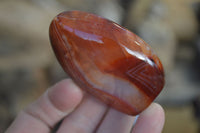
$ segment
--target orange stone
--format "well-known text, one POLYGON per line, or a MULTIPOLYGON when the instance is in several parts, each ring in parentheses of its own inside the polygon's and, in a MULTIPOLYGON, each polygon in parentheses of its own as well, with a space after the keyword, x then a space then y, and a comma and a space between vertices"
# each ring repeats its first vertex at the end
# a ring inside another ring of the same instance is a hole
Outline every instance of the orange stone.
POLYGON ((119 25, 111 21, 96 15, 80 11, 70 11, 61 13, 54 18, 50 26, 50 40, 56 56, 63 68, 79 86, 81 88, 110 106, 120 111, 130 115, 137 115, 146 108, 147 108, 158 95, 164 86, 164 73, 162 65, 159 59, 152 51, 149 45, 146 43, 139 37, 133 33, 119 25))

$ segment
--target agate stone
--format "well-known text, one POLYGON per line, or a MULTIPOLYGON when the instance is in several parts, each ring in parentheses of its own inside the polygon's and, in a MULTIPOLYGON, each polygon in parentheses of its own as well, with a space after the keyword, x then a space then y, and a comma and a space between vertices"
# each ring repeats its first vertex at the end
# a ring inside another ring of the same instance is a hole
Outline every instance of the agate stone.
POLYGON ((155 54, 147 43, 146 43, 139 37, 125 28, 109 20, 94 14, 80 11, 70 11, 61 13, 54 18, 49 28, 50 40, 56 56, 66 73, 68 73, 75 82, 81 88, 90 94, 94 96, 108 105, 124 113, 131 115, 137 115, 151 104, 154 99, 158 96, 164 85, 164 73, 162 65, 159 59, 155 54))

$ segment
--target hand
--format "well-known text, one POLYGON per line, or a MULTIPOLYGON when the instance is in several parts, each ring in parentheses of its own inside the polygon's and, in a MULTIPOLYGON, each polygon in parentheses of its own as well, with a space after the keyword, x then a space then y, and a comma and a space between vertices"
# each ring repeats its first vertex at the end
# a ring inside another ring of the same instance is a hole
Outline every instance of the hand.
POLYGON ((5 133, 50 133, 51 131, 59 121, 63 120, 57 132, 58 133, 115 133, 161 133, 164 123, 164 112, 162 108, 159 104, 153 103, 144 111, 140 115, 133 128, 133 124, 135 120, 135 117, 127 115, 110 108, 93 97, 87 94, 83 94, 79 87, 75 85, 71 79, 67 79, 58 83, 52 87, 46 92, 36 101, 30 105, 25 109, 19 113, 17 117, 5 133))

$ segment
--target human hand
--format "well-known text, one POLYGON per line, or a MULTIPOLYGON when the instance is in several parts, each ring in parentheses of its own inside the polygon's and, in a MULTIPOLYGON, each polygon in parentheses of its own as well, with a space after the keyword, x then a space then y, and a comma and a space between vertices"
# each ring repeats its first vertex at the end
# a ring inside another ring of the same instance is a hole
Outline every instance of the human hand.
POLYGON ((21 111, 17 117, 5 133, 50 133, 51 131, 59 121, 63 120, 60 126, 57 131, 57 133, 120 133, 161 133, 164 123, 164 112, 162 108, 159 104, 153 103, 145 110, 140 114, 138 119, 133 128, 133 124, 135 120, 135 117, 124 114, 114 109, 110 108, 90 95, 84 93, 79 87, 75 85, 71 79, 67 79, 58 83, 52 87, 47 90, 41 97, 22 111, 21 111))

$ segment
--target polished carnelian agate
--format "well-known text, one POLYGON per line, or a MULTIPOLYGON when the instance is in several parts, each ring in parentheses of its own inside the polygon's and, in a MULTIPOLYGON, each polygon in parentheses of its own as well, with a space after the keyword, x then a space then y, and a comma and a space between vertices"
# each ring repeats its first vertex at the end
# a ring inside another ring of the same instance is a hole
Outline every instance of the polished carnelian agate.
POLYGON ((128 30, 113 22, 96 15, 79 11, 70 11, 61 13, 54 18, 50 26, 50 38, 52 46, 56 56, 63 68, 81 88, 99 99, 108 105, 120 111, 130 115, 136 115, 148 107, 160 92, 164 85, 164 74, 162 65, 159 59, 152 51, 149 45, 145 43, 142 39, 128 30))

